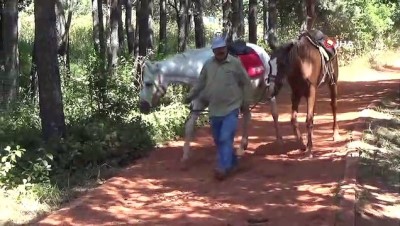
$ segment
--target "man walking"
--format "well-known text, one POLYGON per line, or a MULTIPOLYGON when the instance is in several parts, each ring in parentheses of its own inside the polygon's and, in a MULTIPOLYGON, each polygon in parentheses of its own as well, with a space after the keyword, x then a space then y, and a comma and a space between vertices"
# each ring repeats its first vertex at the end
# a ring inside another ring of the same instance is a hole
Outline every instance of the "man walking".
POLYGON ((233 149, 234 139, 237 127, 239 111, 240 107, 248 108, 252 97, 252 89, 250 81, 246 71, 242 65, 240 60, 228 54, 228 50, 225 41, 222 37, 218 37, 213 40, 212 45, 214 56, 207 61, 204 65, 201 72, 198 83, 192 88, 189 94, 185 99, 184 103, 189 103, 200 94, 208 102, 209 114, 214 142, 218 150, 218 163, 216 171, 216 175, 217 179, 223 179, 237 167, 237 157, 233 149))

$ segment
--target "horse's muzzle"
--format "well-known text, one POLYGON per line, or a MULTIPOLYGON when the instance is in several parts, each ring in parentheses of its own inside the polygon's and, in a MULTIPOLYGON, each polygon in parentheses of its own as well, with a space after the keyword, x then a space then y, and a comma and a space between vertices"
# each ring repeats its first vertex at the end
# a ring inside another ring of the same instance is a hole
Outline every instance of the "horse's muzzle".
POLYGON ((139 104, 139 109, 141 113, 145 114, 149 114, 150 112, 151 107, 149 103, 146 101, 140 101, 139 104))

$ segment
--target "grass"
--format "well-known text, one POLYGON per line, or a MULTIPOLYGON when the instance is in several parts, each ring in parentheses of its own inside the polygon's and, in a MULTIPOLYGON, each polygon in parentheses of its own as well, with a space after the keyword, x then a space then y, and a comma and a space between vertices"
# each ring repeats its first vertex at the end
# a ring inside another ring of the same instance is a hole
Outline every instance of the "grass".
POLYGON ((388 52, 387 50, 379 50, 371 52, 369 62, 371 66, 371 68, 376 69, 384 69, 382 68, 390 69, 394 67, 395 68, 399 68, 400 66, 400 58, 398 57, 400 53, 400 48, 396 49, 398 50, 388 52))
MULTIPOLYGON (((31 219, 35 218, 40 215, 52 210, 52 206, 58 206, 53 203, 46 203, 45 200, 41 200, 40 195, 36 193, 31 192, 27 193, 21 191, 22 189, 17 188, 12 190, 0 190, 0 225, 5 225, 24 224, 28 223, 31 219)), ((46 187, 38 187, 37 188, 43 191, 47 190, 48 192, 44 193, 42 197, 46 196, 50 200, 54 201, 59 199, 59 194, 57 189, 46 189, 46 187)))
POLYGON ((369 127, 365 132, 363 136, 363 141, 366 145, 360 150, 362 151, 360 169, 361 177, 369 179, 373 178, 381 180, 382 182, 391 187, 400 188, 400 106, 400 100, 399 91, 396 91, 382 100, 372 110, 372 114, 379 115, 382 117, 372 119, 369 123, 369 127))

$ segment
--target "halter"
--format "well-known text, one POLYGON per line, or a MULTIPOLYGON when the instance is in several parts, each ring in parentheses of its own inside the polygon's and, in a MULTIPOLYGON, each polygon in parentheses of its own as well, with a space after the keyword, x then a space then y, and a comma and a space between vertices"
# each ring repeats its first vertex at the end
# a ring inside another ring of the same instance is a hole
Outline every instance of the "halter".
POLYGON ((160 76, 158 76, 158 83, 154 83, 156 82, 152 83, 154 84, 156 89, 156 93, 159 93, 159 96, 162 96, 166 94, 166 90, 167 91, 165 87, 160 84, 162 84, 161 81, 160 76))

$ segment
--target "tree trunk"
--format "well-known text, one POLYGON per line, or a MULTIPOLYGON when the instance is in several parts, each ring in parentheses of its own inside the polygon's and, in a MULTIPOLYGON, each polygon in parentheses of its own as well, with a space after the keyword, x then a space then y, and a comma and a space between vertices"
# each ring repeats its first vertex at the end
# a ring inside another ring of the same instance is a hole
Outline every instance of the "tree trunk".
POLYGON ((231 18, 232 30, 232 39, 235 40, 239 38, 240 37, 239 33, 240 19, 240 13, 242 13, 240 10, 240 0, 232 0, 232 14, 231 18))
POLYGON ((152 0, 148 0, 148 4, 149 4, 148 8, 149 12, 148 32, 149 32, 148 43, 148 49, 154 49, 154 31, 153 26, 154 28, 153 17, 153 9, 154 1, 152 0))
POLYGON ((126 12, 125 23, 127 38, 128 53, 131 54, 133 54, 134 50, 134 39, 135 37, 134 32, 135 34, 134 28, 132 24, 132 8, 133 8, 132 4, 132 0, 126 0, 126 12))
POLYGON ((240 21, 238 29, 238 36, 244 38, 245 32, 244 15, 244 7, 243 0, 239 0, 239 21, 240 21))
POLYGON ((65 136, 66 131, 61 87, 59 67, 57 57, 57 31, 56 24, 55 1, 43 0, 35 0, 34 3, 35 25, 35 44, 38 77, 39 85, 39 99, 40 113, 42 128, 42 132, 44 140, 47 141, 52 138, 58 139, 65 136))
POLYGON ((278 45, 278 42, 276 34, 277 13, 277 9, 276 0, 269 0, 268 5, 268 15, 267 38, 266 36, 268 44, 271 48, 272 45, 278 45))
POLYGON ((147 54, 147 49, 149 42, 149 35, 150 37, 149 26, 150 6, 149 1, 151 0, 141 0, 140 3, 139 17, 137 18, 139 21, 139 55, 142 56, 146 56, 147 54))
POLYGON ((313 27, 316 19, 315 4, 316 3, 315 0, 305 0, 305 16, 306 18, 304 22, 303 23, 301 30, 311 30, 313 27))
POLYGON ((193 21, 193 13, 192 8, 191 6, 192 2, 191 0, 187 0, 186 2, 187 6, 187 17, 185 25, 185 35, 188 41, 190 33, 190 31, 192 27, 191 24, 192 19, 193 21))
POLYGON ((98 12, 99 30, 99 35, 100 53, 100 58, 102 62, 103 67, 103 69, 106 62, 106 43, 104 21, 103 5, 103 1, 102 0, 98 0, 98 12))
POLYGON ((102 0, 92 0, 92 10, 93 30, 93 35, 94 47, 95 51, 98 55, 104 64, 105 58, 105 44, 104 33, 103 12, 103 7, 102 0))
POLYGON ((62 56, 65 55, 66 49, 66 43, 62 41, 64 41, 64 37, 66 28, 65 29, 66 24, 66 20, 65 15, 63 3, 61 0, 56 0, 56 10, 57 30, 57 38, 58 54, 62 56))
POLYGON ((178 52, 183 52, 186 50, 187 44, 187 29, 188 9, 188 0, 180 0, 180 4, 177 24, 178 26, 178 52))
POLYGON ((268 0, 262 0, 263 3, 262 8, 262 13, 263 29, 263 36, 264 40, 266 40, 268 36, 267 32, 268 30, 268 0))
POLYGON ((3 41, 3 10, 4 6, 2 1, 0 1, 0 31, 0 73, 2 72, 3 68, 2 68, 4 64, 3 59, 4 61, 3 50, 4 52, 3 41))
POLYGON ((232 12, 231 0, 223 0, 222 7, 222 11, 223 13, 222 18, 223 16, 222 21, 223 30, 222 32, 224 37, 226 37, 228 43, 229 41, 230 43, 232 36, 231 37, 232 31, 232 26, 231 22, 232 12))
MULTIPOLYGON (((70 76, 70 40, 69 31, 71 26, 72 18, 72 10, 70 7, 68 14, 67 21, 65 27, 65 32, 63 36, 62 42, 65 47, 65 62, 67 69, 67 76, 70 76)), ((59 48, 60 50, 60 47, 59 48)))
POLYGON ((257 0, 249 0, 249 11, 248 15, 249 33, 249 42, 252 43, 256 44, 257 42, 257 0))
POLYGON ((119 19, 120 17, 118 8, 119 2, 118 0, 111 0, 110 17, 110 46, 109 50, 110 50, 109 54, 108 65, 108 69, 110 69, 116 66, 117 65, 118 55, 119 45, 118 34, 119 34, 118 30, 119 24, 119 19))
POLYGON ((123 51, 124 39, 124 26, 122 18, 122 1, 120 0, 118 0, 118 40, 119 46, 118 51, 119 53, 122 49, 123 51))
POLYGON ((194 12, 194 16, 195 36, 195 44, 196 48, 200 48, 205 47, 205 34, 204 29, 203 14, 203 10, 202 1, 200 0, 193 0, 194 12))
POLYGON ((71 0, 68 1, 56 0, 56 4, 57 36, 58 50, 58 54, 63 57, 64 62, 63 62, 67 70, 66 77, 68 77, 70 73, 69 68, 70 68, 69 61, 69 55, 68 51, 69 47, 68 48, 69 42, 69 31, 72 19, 72 15, 71 0), (67 17, 66 19, 65 15, 65 5, 66 3, 69 7, 67 17))
POLYGON ((1 88, 0 93, 2 100, 1 102, 5 104, 6 108, 10 102, 16 99, 17 95, 17 81, 19 73, 19 67, 18 44, 18 1, 6 1, 3 12, 2 25, 3 42, 4 67, 5 71, 3 76, 1 76, 1 88))
POLYGON ((37 75, 36 56, 36 45, 37 44, 33 43, 32 52, 31 64, 30 77, 30 97, 32 101, 34 101, 37 93, 38 82, 37 79, 37 75))
POLYGON ((134 41, 134 54, 136 57, 139 53, 139 36, 140 22, 141 10, 140 11, 141 5, 141 1, 143 0, 136 0, 136 10, 135 15, 136 13, 136 27, 134 41))
POLYGON ((166 53, 167 37, 167 17, 166 0, 160 0, 160 16, 159 35, 159 42, 158 53, 160 54, 164 54, 166 53))
POLYGON ((100 41, 99 40, 99 18, 98 14, 99 14, 98 8, 98 4, 97 2, 102 0, 92 0, 92 16, 93 30, 92 35, 94 46, 95 52, 98 53, 100 48, 99 45, 100 41))

